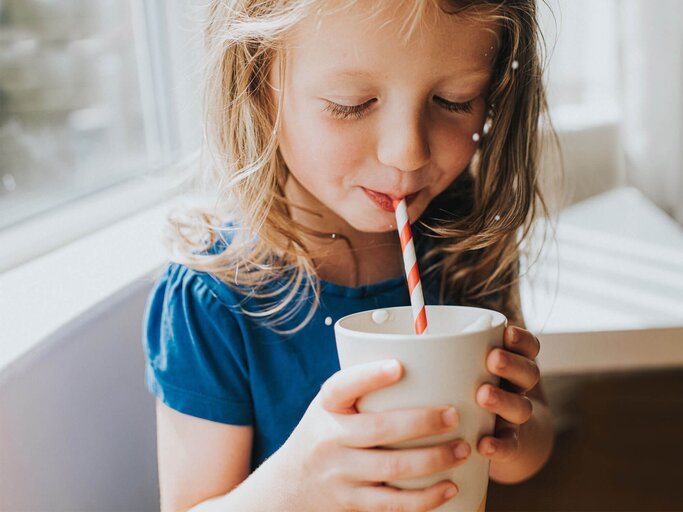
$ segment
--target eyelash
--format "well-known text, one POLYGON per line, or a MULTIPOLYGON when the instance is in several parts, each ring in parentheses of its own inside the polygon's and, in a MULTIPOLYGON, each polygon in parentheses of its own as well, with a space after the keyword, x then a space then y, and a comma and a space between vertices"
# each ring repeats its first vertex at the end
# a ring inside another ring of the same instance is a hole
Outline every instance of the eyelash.
MULTIPOLYGON (((361 119, 365 114, 365 112, 373 100, 360 105, 350 106, 341 105, 327 101, 328 105, 322 110, 330 112, 335 117, 339 119, 346 119, 350 118, 361 119)), ((473 108, 473 99, 465 103, 454 103, 435 96, 435 98, 444 108, 450 112, 454 112, 468 114, 472 112, 473 108)))

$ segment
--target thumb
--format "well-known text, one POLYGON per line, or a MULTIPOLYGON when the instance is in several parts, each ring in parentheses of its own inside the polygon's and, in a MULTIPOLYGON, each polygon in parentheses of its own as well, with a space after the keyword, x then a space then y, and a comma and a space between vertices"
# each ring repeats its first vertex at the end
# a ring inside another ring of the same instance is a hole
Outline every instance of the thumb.
POLYGON ((403 367, 399 361, 394 359, 378 361, 351 366, 333 374, 323 385, 319 394, 322 407, 330 412, 345 414, 357 413, 355 406, 356 401, 361 397, 371 392, 388 386, 399 380, 403 373, 403 367))

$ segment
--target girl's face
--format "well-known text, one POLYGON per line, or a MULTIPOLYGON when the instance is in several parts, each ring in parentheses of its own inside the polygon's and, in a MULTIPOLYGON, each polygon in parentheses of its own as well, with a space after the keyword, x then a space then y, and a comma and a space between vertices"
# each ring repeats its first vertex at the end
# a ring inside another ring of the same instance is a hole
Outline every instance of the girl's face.
MULTIPOLYGON (((497 46, 495 31, 485 25, 462 21, 436 10, 428 12, 405 45, 400 28, 407 15, 405 7, 388 9, 382 15, 371 17, 359 1, 351 10, 308 20, 298 27, 286 57, 286 77, 281 121, 280 150, 294 180, 287 183, 288 196, 323 215, 314 227, 343 233, 351 228, 360 232, 377 233, 392 230, 395 223, 393 211, 386 207, 387 196, 409 196, 409 215, 412 223, 422 214, 432 199, 444 190, 466 167, 477 147, 472 134, 481 135, 487 108, 485 100, 497 46)), ((277 60, 271 71, 271 83, 277 87, 279 76, 277 60)))

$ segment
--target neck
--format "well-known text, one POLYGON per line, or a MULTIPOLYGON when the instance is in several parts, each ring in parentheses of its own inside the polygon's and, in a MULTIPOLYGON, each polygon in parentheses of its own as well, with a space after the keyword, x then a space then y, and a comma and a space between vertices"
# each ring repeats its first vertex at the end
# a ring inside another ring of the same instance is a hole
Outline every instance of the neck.
POLYGON ((290 214, 293 220, 313 230, 330 234, 329 238, 320 238, 307 235, 302 235, 306 248, 312 256, 319 276, 323 280, 337 284, 355 287, 378 282, 402 275, 403 267, 399 238, 395 231, 379 233, 369 233, 358 231, 315 198, 290 175, 285 186, 285 197, 295 206, 290 206, 290 214))

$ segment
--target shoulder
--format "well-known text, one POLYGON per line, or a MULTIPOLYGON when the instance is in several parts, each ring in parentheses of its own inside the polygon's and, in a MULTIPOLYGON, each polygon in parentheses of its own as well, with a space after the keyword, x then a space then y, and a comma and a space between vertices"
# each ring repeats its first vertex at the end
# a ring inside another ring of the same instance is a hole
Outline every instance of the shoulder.
POLYGON ((206 250, 201 252, 200 254, 210 256, 220 254, 233 244, 238 244, 246 242, 244 241, 245 230, 236 222, 232 221, 211 228, 211 239, 209 242, 209 246, 206 250))
POLYGON ((233 310, 234 302, 230 304, 230 294, 215 284, 208 274, 191 269, 183 265, 173 263, 168 265, 153 287, 147 303, 143 328, 143 348, 147 363, 146 380, 148 389, 170 407, 191 415, 225 423, 246 424, 251 421, 251 413, 248 380, 248 357, 242 329, 233 310))
POLYGON ((169 307, 181 304, 199 311, 209 312, 217 309, 230 308, 240 301, 222 281, 210 273, 193 269, 185 265, 177 263, 168 263, 154 284, 151 294, 150 303, 156 302, 157 307, 169 307))
MULTIPOLYGON (((169 263, 162 272, 154 284, 148 298, 145 320, 148 329, 158 329, 160 336, 176 336, 184 332, 218 330, 222 333, 230 333, 236 329, 233 307, 239 302, 218 279, 205 272, 198 271, 178 263, 169 263)), ((230 337, 234 342, 234 332, 230 337)))
POLYGON ((237 285, 231 286, 226 279, 239 264, 239 260, 234 255, 223 257, 223 253, 230 249, 235 251, 254 243, 253 237, 235 221, 229 221, 214 227, 204 236, 203 249, 192 252, 191 258, 180 258, 181 263, 174 261, 170 262, 163 271, 157 282, 157 291, 163 291, 168 297, 181 294, 195 302, 208 307, 214 307, 225 306, 232 307, 239 303, 246 291, 237 285))

